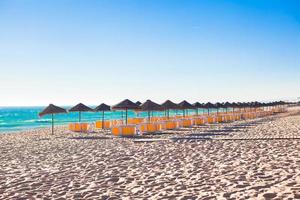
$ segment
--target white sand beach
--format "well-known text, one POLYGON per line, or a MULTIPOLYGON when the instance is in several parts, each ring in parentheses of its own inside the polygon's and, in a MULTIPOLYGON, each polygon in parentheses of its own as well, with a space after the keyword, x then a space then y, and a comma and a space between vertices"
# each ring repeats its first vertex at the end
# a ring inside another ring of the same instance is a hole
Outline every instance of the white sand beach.
POLYGON ((91 134, 69 133, 64 126, 56 128, 55 135, 50 135, 50 129, 42 129, 32 130, 15 134, 0 134, 0 199, 35 199, 39 198, 50 199, 248 199, 300 199, 300 108, 292 108, 289 112, 265 118, 179 130, 165 134, 146 136, 150 138, 166 139, 153 142, 134 142, 139 139, 120 138, 111 136, 108 132, 99 132, 91 134))

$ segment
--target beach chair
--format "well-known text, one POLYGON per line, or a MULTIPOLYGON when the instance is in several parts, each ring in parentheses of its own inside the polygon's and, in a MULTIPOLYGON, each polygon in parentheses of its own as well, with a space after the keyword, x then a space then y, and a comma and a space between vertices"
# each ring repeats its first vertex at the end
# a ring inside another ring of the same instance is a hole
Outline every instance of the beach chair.
POLYGON ((220 123, 224 122, 224 116, 222 115, 218 115, 217 118, 217 122, 220 123))
POLYGON ((216 123, 217 121, 217 117, 215 116, 208 116, 207 118, 207 122, 210 124, 216 123))
POLYGON ((127 122, 129 123, 127 124, 138 124, 142 123, 144 119, 142 118, 129 118, 127 122))
POLYGON ((69 124, 68 128, 70 131, 74 131, 74 124, 70 123, 72 124, 69 124))
POLYGON ((111 128, 111 131, 113 135, 118 136, 132 136, 136 135, 137 130, 135 125, 118 125, 120 126, 115 126, 111 128))
POLYGON ((191 119, 183 119, 182 122, 182 126, 186 128, 192 127, 194 124, 193 120, 191 119))
POLYGON ((89 126, 88 123, 81 123, 80 125, 81 129, 80 127, 80 132, 84 132, 87 133, 89 129, 88 130, 89 126))
POLYGON ((225 117, 225 122, 231 122, 232 120, 232 118, 230 114, 226 114, 225 117))
POLYGON ((112 124, 112 122, 110 121, 104 121, 104 127, 102 127, 102 123, 103 125, 102 121, 96 121, 95 123, 95 127, 99 129, 107 129, 111 128, 112 124))
POLYGON ((153 123, 156 125, 156 129, 157 131, 161 131, 166 130, 166 123, 161 121, 153 123))
POLYGON ((141 134, 148 133, 153 133, 157 131, 157 127, 156 124, 152 123, 142 123, 138 125, 138 129, 141 134))
POLYGON ((194 118, 194 124, 200 126, 200 125, 204 125, 205 124, 205 120, 204 117, 196 117, 198 118, 194 118))
POLYGON ((179 125, 175 122, 177 121, 166 121, 166 130, 173 130, 177 128, 178 126, 179 125))

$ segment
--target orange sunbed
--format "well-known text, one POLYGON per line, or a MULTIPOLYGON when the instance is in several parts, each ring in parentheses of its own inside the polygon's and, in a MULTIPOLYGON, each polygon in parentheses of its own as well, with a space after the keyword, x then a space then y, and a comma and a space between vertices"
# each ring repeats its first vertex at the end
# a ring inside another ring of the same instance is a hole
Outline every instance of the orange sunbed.
POLYGON ((134 136, 136 133, 136 126, 134 125, 120 125, 118 126, 113 126, 111 130, 113 135, 118 136, 134 136))
POLYGON ((96 121, 95 123, 95 127, 100 129, 105 128, 103 129, 107 129, 111 128, 112 124, 112 122, 110 121, 104 121, 104 128, 102 125, 102 121, 96 121))

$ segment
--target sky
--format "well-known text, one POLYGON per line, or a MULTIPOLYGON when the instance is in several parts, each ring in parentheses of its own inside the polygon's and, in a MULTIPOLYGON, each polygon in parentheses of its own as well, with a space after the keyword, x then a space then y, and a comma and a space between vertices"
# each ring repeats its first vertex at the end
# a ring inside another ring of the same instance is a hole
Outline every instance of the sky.
POLYGON ((263 101, 296 98, 300 96, 300 1, 293 0, 140 0, 0 0, 0 106, 35 106, 53 103, 59 105, 73 105, 80 102, 90 105, 96 105, 104 102, 111 105, 117 103, 126 98, 136 101, 144 101, 150 99, 160 103, 168 99, 179 102, 185 99, 191 102, 223 101, 263 101))

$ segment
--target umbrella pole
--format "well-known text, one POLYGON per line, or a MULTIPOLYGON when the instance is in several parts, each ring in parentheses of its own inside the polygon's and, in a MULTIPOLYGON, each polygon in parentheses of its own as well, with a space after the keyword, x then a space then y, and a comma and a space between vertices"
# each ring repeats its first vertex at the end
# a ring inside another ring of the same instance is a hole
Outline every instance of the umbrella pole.
POLYGON ((81 112, 79 110, 79 122, 81 122, 81 112))
POLYGON ((128 112, 127 111, 127 107, 126 110, 126 117, 125 115, 126 124, 127 126, 127 116, 128 112))
POLYGON ((102 129, 104 129, 104 111, 102 111, 102 129))
POLYGON ((148 112, 148 118, 150 124, 150 109, 148 112))
POLYGON ((54 133, 54 115, 52 113, 52 136, 54 133))

